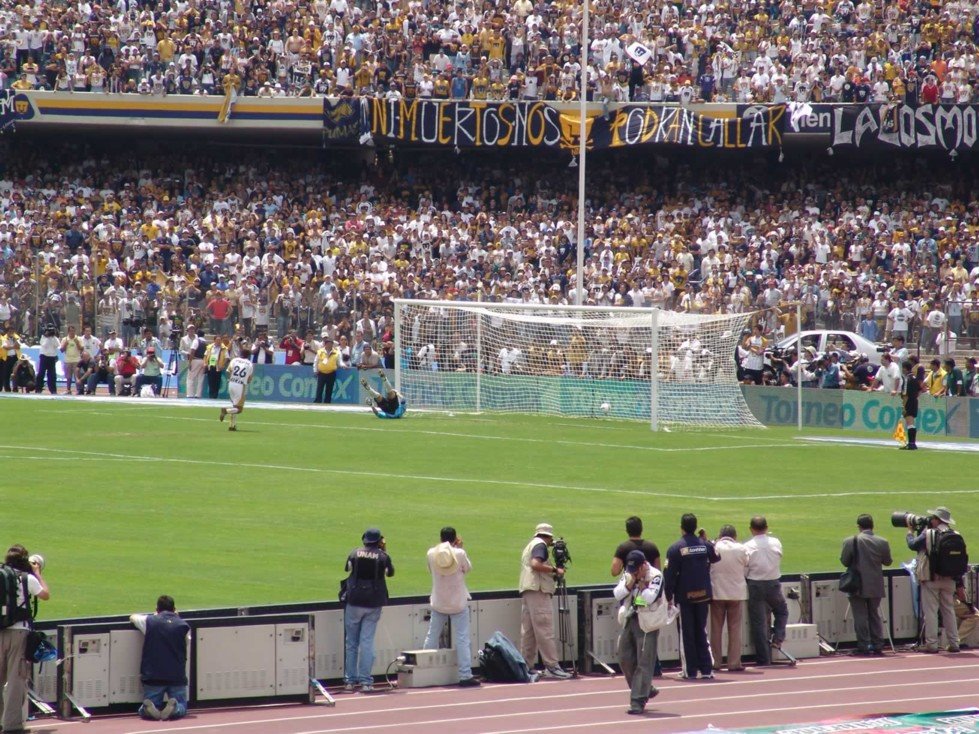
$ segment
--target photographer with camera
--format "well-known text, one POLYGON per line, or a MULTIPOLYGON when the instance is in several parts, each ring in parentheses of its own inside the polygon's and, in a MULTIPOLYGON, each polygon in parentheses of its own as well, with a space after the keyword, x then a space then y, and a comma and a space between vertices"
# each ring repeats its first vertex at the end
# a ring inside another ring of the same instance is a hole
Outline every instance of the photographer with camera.
POLYGON ((42 575, 43 557, 32 555, 20 544, 9 547, 0 570, 0 659, 0 722, 4 733, 15 734, 28 731, 24 728, 23 713, 26 709, 27 689, 32 667, 26 656, 26 648, 32 620, 31 598, 46 600, 50 598, 49 589, 42 575))
POLYGON ((345 568, 349 575, 345 582, 344 615, 344 639, 345 643, 344 672, 345 690, 352 693, 359 684, 362 692, 373 692, 373 688, 374 638, 383 607, 388 601, 386 578, 393 577, 395 570, 390 557, 386 551, 386 541, 377 528, 368 528, 362 536, 363 545, 350 553, 346 561, 345 568))
MULTIPOLYGON (((84 346, 81 340, 77 335, 74 326, 70 325, 67 329, 67 336, 61 340, 59 348, 60 352, 64 354, 64 372, 66 383, 66 394, 71 394, 71 388, 75 378, 76 366, 80 362, 84 346)), ((79 394, 83 391, 78 387, 79 394)))
POLYGON ((139 360, 133 355, 129 349, 124 349, 116 361, 114 370, 115 374, 114 379, 115 395, 120 396, 124 394, 124 386, 131 391, 135 388, 135 381, 137 372, 140 366, 139 360))
POLYGON ((75 366, 74 375, 77 395, 84 395, 87 387, 88 381, 95 372, 96 362, 86 350, 82 350, 80 358, 78 362, 75 366))
POLYGON ((291 329, 285 337, 280 342, 278 347, 284 351, 285 364, 288 365, 299 363, 302 359, 304 343, 297 333, 295 329, 291 329))
POLYGON ((197 326, 191 323, 187 325, 186 332, 179 342, 179 353, 187 365, 186 380, 186 398, 200 398, 203 390, 205 367, 204 357, 207 346, 203 335, 198 335, 197 326))
POLYGON ((154 347, 148 347, 144 356, 140 361, 140 374, 137 376, 135 384, 135 394, 139 397, 142 385, 151 385, 154 395, 159 396, 162 389, 162 374, 165 366, 154 347))
POLYGON ((12 388, 12 376, 21 354, 21 342, 13 324, 8 323, 0 340, 0 391, 10 392, 12 388))
POLYGON ((521 596, 521 636, 520 651, 529 667, 534 667, 539 653, 545 667, 544 676, 559 679, 568 679, 573 676, 560 666, 554 634, 552 597, 557 589, 558 582, 565 574, 564 562, 566 555, 559 557, 556 552, 554 561, 549 563, 549 548, 555 545, 553 529, 550 524, 540 523, 536 527, 534 536, 525 547, 521 556, 521 569, 518 589, 521 596))
POLYGON ((840 561, 846 567, 855 566, 860 578, 860 588, 849 594, 850 607, 853 613, 854 627, 857 639, 857 654, 868 655, 883 655, 884 634, 882 618, 880 612, 880 603, 884 595, 884 585, 883 566, 889 566, 892 562, 890 546, 887 540, 873 533, 874 523, 871 514, 861 514, 856 521, 858 533, 843 542, 840 561))
POLYGON ((661 599, 664 592, 662 573, 650 564, 647 557, 642 550, 635 549, 628 552, 624 566, 625 571, 613 591, 613 595, 620 605, 629 605, 619 613, 626 613, 626 619, 617 644, 619 663, 630 691, 630 707, 626 712, 632 715, 641 715, 644 711, 648 701, 660 692, 652 684, 657 659, 658 629, 646 632, 640 622, 640 611, 649 609, 658 603, 664 603, 661 599))
POLYGON ((471 563, 463 546, 463 540, 452 527, 444 527, 440 533, 440 543, 427 552, 428 568, 432 576, 431 609, 430 623, 423 647, 427 649, 438 649, 438 641, 446 622, 451 621, 451 628, 455 636, 460 687, 477 687, 481 683, 472 675, 471 660, 470 613, 468 602, 471 597, 466 585, 465 577, 472 569, 471 563))
POLYGON ((46 380, 49 393, 53 395, 57 394, 57 377, 56 368, 59 357, 61 344, 54 324, 48 324, 39 343, 39 358, 35 388, 35 393, 41 393, 46 380))
POLYGON ((146 326, 143 330, 141 339, 138 344, 138 351, 145 356, 151 349, 157 354, 161 354, 163 350, 162 342, 153 334, 153 330, 146 326))
POLYGON ((274 360, 273 355, 275 347, 270 341, 267 332, 261 330, 251 348, 251 361, 255 364, 272 364, 274 360))
POLYGON ((894 513, 891 523, 897 526, 902 520, 908 529, 906 540, 909 549, 917 551, 915 575, 920 585, 920 607, 924 630, 924 645, 920 650, 927 653, 938 653, 938 617, 940 613, 948 652, 959 652, 959 640, 953 599, 956 595, 965 602, 963 576, 968 570, 968 558, 963 537, 951 528, 955 523, 948 508, 940 506, 921 517, 908 513, 894 513))
POLYGON ((679 607, 681 642, 680 652, 682 669, 680 677, 684 679, 696 679, 698 675, 706 679, 713 678, 713 659, 707 635, 710 602, 712 597, 710 566, 720 560, 713 544, 708 541, 704 532, 697 533, 697 517, 690 512, 681 517, 680 528, 683 536, 667 550, 667 566, 664 574, 667 601, 679 607))
POLYGON ((109 395, 115 395, 115 384, 113 374, 112 365, 107 354, 103 352, 93 361, 93 366, 86 381, 85 388, 86 394, 92 395, 96 394, 99 383, 107 384, 109 395))

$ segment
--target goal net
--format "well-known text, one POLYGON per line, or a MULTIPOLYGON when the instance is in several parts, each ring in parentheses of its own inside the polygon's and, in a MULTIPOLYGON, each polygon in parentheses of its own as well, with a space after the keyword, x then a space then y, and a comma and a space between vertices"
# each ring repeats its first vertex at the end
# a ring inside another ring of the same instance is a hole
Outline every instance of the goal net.
POLYGON ((557 306, 526 304, 399 300, 395 301, 396 385, 411 406, 458 412, 513 412, 576 416, 610 417, 647 421, 655 428, 761 426, 746 404, 737 379, 736 355, 742 332, 752 314, 718 315, 685 314, 654 309, 557 306))

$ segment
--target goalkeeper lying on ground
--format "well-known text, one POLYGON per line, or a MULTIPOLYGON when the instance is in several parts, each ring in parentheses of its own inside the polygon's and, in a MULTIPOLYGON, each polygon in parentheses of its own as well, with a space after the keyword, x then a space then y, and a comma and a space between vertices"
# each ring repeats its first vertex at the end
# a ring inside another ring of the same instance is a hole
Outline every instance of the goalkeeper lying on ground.
POLYGON ((403 416, 406 410, 406 403, 404 397, 394 389, 387 379, 383 370, 379 370, 383 393, 373 389, 365 378, 360 381, 362 385, 372 397, 366 403, 378 418, 387 419, 397 419, 403 416))

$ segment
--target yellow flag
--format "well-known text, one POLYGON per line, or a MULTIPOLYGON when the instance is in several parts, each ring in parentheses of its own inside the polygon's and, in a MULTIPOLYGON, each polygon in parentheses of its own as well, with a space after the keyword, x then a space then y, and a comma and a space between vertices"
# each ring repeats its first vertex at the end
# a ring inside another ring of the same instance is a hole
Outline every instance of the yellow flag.
POLYGON ((896 427, 892 437, 897 441, 901 443, 906 443, 906 436, 903 422, 899 421, 896 427))

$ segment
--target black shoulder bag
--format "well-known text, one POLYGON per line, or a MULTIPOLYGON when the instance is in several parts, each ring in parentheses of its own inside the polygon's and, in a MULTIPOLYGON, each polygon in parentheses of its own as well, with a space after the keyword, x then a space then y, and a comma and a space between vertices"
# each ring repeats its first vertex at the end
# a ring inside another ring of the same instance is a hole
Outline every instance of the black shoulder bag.
POLYGON ((861 588, 861 579, 860 574, 857 568, 858 554, 858 537, 856 534, 853 538, 854 547, 853 554, 853 559, 850 565, 841 575, 839 581, 839 590, 844 593, 849 594, 856 594, 860 592, 861 588))

